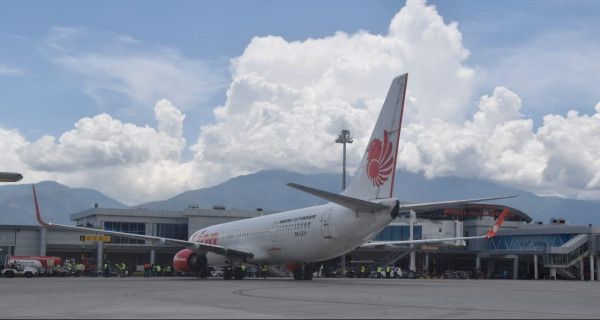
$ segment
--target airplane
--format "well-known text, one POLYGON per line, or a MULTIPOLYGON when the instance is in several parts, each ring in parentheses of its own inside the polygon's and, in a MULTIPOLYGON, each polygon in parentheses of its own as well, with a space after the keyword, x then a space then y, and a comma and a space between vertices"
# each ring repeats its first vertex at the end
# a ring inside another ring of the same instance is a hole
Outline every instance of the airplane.
POLYGON ((224 279, 242 279, 245 274, 240 270, 243 263, 267 265, 286 264, 293 275, 294 280, 310 280, 321 262, 343 255, 360 247, 392 246, 488 238, 494 237, 508 213, 508 208, 503 211, 491 229, 485 235, 465 237, 400 241, 383 241, 371 242, 371 239, 402 212, 441 208, 475 202, 511 198, 515 195, 486 198, 413 204, 400 202, 393 194, 399 139, 404 108, 408 73, 394 78, 381 110, 365 153, 350 185, 340 194, 291 183, 287 185, 328 201, 326 204, 209 226, 193 233, 188 240, 183 240, 90 228, 47 223, 41 217, 34 185, 33 194, 37 221, 44 227, 132 238, 185 247, 173 257, 173 267, 177 272, 207 275, 208 266, 225 266, 224 279))
POLYGON ((18 173, 6 172, 0 172, 0 182, 15 182, 20 181, 23 177, 22 175, 18 173))

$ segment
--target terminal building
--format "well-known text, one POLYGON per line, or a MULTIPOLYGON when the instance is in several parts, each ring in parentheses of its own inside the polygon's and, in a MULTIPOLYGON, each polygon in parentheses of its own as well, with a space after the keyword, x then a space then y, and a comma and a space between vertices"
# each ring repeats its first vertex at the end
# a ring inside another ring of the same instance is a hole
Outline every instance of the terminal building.
MULTIPOLYGON (((600 228, 589 225, 566 225, 562 219, 553 219, 548 223, 535 222, 525 213, 510 207, 510 214, 496 237, 489 239, 480 239, 433 244, 355 250, 346 256, 347 268, 356 268, 360 265, 378 266, 395 265, 405 270, 412 270, 423 275, 438 275, 448 270, 480 271, 485 278, 531 279, 588 279, 595 280, 600 278, 600 228)), ((46 255, 67 258, 87 258, 101 264, 105 261, 112 263, 123 262, 140 270, 144 263, 171 264, 173 255, 182 248, 147 241, 115 237, 111 237, 110 242, 86 241, 81 232, 57 230, 47 230, 39 226, 21 225, 0 225, 0 263, 9 255, 46 255)), ((94 208, 70 215, 75 225, 170 238, 184 239, 197 230, 211 225, 269 214, 261 209, 251 210, 238 210, 217 206, 209 210, 192 206, 182 211, 165 211, 140 208, 124 209, 94 208)), ((490 228, 505 206, 480 204, 470 204, 461 206, 401 215, 375 236, 374 240, 394 240, 425 239, 481 235, 490 228)), ((329 267, 340 267, 334 263, 329 267)))

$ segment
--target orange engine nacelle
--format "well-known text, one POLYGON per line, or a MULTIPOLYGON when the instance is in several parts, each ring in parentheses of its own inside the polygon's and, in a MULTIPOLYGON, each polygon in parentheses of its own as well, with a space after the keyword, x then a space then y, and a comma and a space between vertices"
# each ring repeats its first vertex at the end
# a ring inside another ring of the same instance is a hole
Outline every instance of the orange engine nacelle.
POLYGON ((207 267, 207 259, 205 255, 200 255, 189 249, 185 249, 180 251, 174 256, 173 261, 173 267, 175 271, 186 273, 191 272, 197 272, 205 270, 207 267))

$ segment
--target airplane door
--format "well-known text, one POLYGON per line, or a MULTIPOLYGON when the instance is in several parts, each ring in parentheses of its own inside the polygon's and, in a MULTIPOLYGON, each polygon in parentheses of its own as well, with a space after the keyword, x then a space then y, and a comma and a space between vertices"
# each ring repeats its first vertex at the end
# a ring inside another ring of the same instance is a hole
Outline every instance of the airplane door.
POLYGON ((270 238, 272 243, 278 242, 277 241, 278 237, 277 230, 277 224, 273 224, 270 229, 270 238))
POLYGON ((332 232, 333 227, 331 224, 331 209, 327 209, 322 215, 321 222, 322 230, 322 234, 325 239, 330 239, 333 237, 332 232))

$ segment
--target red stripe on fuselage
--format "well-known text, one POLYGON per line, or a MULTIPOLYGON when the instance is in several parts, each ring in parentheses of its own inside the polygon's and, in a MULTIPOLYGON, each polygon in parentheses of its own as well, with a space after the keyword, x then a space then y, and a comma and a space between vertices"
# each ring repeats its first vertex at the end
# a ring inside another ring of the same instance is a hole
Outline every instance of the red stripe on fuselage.
POLYGON ((394 158, 393 170, 391 184, 390 193, 389 197, 392 198, 394 186, 396 170, 396 164, 398 155, 399 145, 400 134, 401 130, 403 115, 404 107, 405 105, 406 91, 408 79, 408 74, 406 74, 406 78, 404 88, 402 104, 400 117, 398 131, 396 146, 396 154, 394 158))

